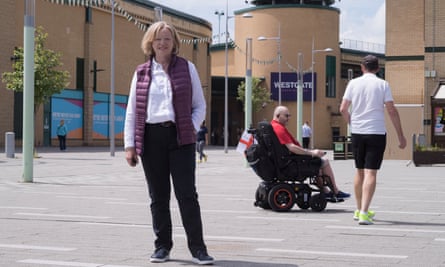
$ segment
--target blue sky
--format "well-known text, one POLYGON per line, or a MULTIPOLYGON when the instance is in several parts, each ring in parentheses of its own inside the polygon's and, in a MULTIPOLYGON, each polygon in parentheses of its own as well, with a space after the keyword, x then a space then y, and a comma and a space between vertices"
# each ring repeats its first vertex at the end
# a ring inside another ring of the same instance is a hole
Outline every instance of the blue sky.
MULTIPOLYGON (((341 10, 340 21, 340 39, 347 39, 373 43, 380 44, 385 44, 385 0, 341 0, 339 3, 338 1, 333 5, 341 10)), ((215 11, 225 11, 226 7, 226 0, 213 0, 209 1, 195 0, 151 0, 151 1, 204 19, 212 23, 214 30, 214 35, 219 33, 218 24, 218 15, 215 15, 215 11)), ((229 15, 233 15, 233 11, 236 10, 249 7, 244 0, 229 0, 229 15)), ((221 32, 224 32, 225 22, 224 17, 221 17, 221 32)), ((233 35, 233 22, 229 19, 229 32, 233 35)))

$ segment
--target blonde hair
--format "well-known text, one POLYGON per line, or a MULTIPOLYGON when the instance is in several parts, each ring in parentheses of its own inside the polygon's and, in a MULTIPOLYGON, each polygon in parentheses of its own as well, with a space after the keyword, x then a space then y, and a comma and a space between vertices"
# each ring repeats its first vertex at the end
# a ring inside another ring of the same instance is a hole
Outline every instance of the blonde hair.
POLYGON ((152 47, 153 42, 160 31, 164 29, 168 29, 171 33, 173 38, 174 45, 173 43, 173 49, 172 53, 174 54, 178 54, 180 45, 180 40, 179 35, 176 30, 173 26, 163 21, 158 21, 150 26, 142 38, 141 47, 144 54, 150 57, 155 55, 155 53, 152 47))

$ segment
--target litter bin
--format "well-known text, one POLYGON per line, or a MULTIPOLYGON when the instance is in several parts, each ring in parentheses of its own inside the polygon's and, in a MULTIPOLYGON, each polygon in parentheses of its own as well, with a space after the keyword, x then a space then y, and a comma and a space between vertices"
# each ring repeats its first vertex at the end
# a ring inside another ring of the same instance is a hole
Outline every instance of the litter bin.
POLYGON ((6 157, 9 158, 14 158, 15 156, 15 133, 13 132, 6 132, 5 135, 5 149, 6 157))
POLYGON ((333 156, 334 160, 341 159, 346 159, 346 155, 345 138, 344 136, 334 136, 333 139, 333 156))

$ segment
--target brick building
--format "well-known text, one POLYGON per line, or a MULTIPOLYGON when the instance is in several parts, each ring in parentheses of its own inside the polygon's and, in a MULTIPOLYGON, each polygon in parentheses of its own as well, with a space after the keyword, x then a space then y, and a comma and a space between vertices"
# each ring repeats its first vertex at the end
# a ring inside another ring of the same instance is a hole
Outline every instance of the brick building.
MULTIPOLYGON (((56 139, 55 130, 60 119, 64 119, 69 128, 68 145, 107 145, 109 141, 109 119, 111 52, 111 1, 46 0, 35 0, 35 27, 43 27, 48 36, 45 48, 60 52, 64 70, 70 73, 70 84, 61 93, 52 97, 48 104, 40 108, 35 118, 35 146, 51 145, 56 139)), ((124 115, 131 78, 136 66, 146 60, 140 47, 141 40, 145 29, 162 15, 162 19, 174 25, 180 34, 182 40, 180 55, 192 61, 196 66, 200 76, 205 96, 210 110, 210 62, 209 47, 212 31, 210 23, 202 19, 148 1, 138 0, 116 0, 114 9, 115 21, 114 57, 115 75, 115 135, 117 144, 122 144, 124 115), (163 12, 156 12, 158 6, 163 12)), ((11 60, 17 60, 12 57, 15 47, 23 47, 24 1, 4 0, 0 12, 0 21, 3 27, 0 43, 0 57, 3 62, 0 66, 0 73, 12 71, 11 60)), ((4 145, 4 136, 6 132, 15 132, 17 145, 21 144, 22 126, 23 94, 7 90, 4 83, 0 83, 0 136, 0 146, 4 145)))

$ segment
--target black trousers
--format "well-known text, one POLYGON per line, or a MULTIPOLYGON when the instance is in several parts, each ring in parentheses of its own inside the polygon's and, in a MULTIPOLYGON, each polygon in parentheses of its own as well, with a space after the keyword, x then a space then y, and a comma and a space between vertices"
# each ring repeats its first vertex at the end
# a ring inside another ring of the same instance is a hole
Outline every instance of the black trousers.
POLYGON ((310 138, 311 137, 304 137, 302 138, 303 148, 309 148, 310 138))
POLYGON ((65 150, 66 148, 66 135, 58 135, 59 142, 59 146, 60 150, 65 150))
POLYGON ((178 146, 176 126, 166 127, 147 124, 145 128, 144 145, 143 155, 141 157, 151 200, 151 210, 153 225, 153 229, 156 236, 155 243, 155 249, 165 248, 170 251, 173 245, 172 236, 172 225, 170 209, 171 187, 170 176, 178 203, 183 224, 186 234, 189 248, 193 256, 199 250, 207 250, 203 240, 203 235, 201 215, 195 184, 195 144, 178 146))

